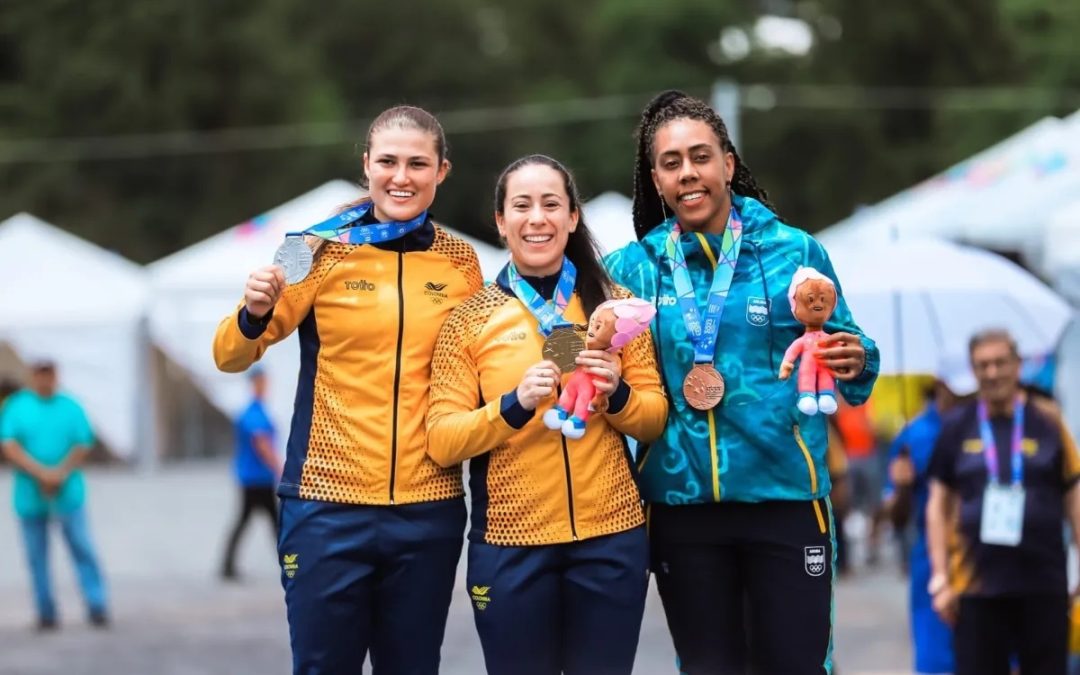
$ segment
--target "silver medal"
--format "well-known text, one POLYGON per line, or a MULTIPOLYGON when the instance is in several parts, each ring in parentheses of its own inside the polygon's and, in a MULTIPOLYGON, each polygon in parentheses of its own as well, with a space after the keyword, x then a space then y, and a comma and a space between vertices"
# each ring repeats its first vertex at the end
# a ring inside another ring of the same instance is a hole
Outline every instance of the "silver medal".
POLYGON ((313 253, 302 237, 294 236, 288 236, 277 250, 272 263, 283 268, 285 279, 289 285, 298 283, 306 278, 313 266, 313 253))

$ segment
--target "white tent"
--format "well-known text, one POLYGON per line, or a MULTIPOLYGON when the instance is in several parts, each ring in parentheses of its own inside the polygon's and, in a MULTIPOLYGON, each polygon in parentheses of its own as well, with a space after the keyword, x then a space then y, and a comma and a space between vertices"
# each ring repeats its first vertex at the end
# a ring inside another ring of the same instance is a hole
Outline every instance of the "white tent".
POLYGON ((601 194, 584 204, 583 209, 585 221, 604 254, 613 252, 636 240, 632 216, 632 200, 619 193, 611 191, 601 194))
POLYGON ((84 406, 99 438, 119 457, 134 458, 139 451, 153 452, 153 413, 147 381, 149 369, 143 320, 147 297, 147 281, 144 268, 23 212, 0 224, 0 341, 9 343, 22 360, 48 357, 57 363, 61 387, 75 396, 84 406))
POLYGON ((1041 268, 1057 290, 1080 306, 1080 198, 1056 210, 1047 220, 1040 242, 1042 247, 1041 268))
POLYGON ((993 196, 991 207, 1015 197, 999 192, 1001 185, 1016 176, 1039 171, 1045 166, 1046 157, 1062 144, 1065 123, 1056 117, 1045 117, 1031 126, 963 161, 940 174, 872 206, 861 209, 849 218, 818 233, 817 238, 827 245, 850 239, 877 239, 890 237, 895 233, 903 237, 929 235, 977 245, 992 246, 1001 242, 995 231, 961 217, 975 195, 985 201, 987 192, 993 196))
MULTIPOLYGON (((248 392, 244 377, 218 372, 211 356, 212 339, 218 323, 235 308, 241 299, 245 280, 252 270, 270 263, 286 232, 300 231, 332 215, 337 209, 363 195, 359 188, 342 179, 327 183, 244 223, 239 224, 156 262, 148 267, 155 300, 150 309, 150 326, 154 341, 171 359, 185 369, 214 406, 231 416, 246 403, 248 392)), ((298 345, 295 338, 289 338, 268 351, 261 361, 271 380, 270 412, 282 430, 290 419, 299 363, 298 345)), ((506 260, 506 254, 499 249, 457 232, 453 233, 475 246, 486 278, 493 278, 506 260)))

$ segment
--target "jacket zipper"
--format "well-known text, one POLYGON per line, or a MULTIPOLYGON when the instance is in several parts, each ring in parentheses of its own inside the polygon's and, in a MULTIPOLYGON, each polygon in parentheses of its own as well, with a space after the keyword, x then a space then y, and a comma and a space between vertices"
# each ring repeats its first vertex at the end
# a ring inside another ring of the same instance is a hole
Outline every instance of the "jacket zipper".
POLYGON ((404 324, 403 271, 403 251, 398 251, 398 273, 397 277, 398 299, 398 318, 399 322, 397 338, 393 395, 391 458, 389 490, 389 501, 391 505, 395 503, 394 493, 396 474, 397 445, 398 441, 399 392, 404 324))
MULTIPOLYGON (((568 448, 565 437, 560 432, 559 436, 561 440, 563 455, 567 490, 569 518, 572 536, 574 542, 578 540, 575 523, 573 492, 573 488, 568 448)), ((556 398, 561 394, 562 388, 560 384, 556 389, 556 398)))
POLYGON ((574 510, 573 489, 568 449, 565 436, 559 434, 561 439, 566 477, 569 515, 572 537, 575 542, 579 539, 576 531, 574 510))

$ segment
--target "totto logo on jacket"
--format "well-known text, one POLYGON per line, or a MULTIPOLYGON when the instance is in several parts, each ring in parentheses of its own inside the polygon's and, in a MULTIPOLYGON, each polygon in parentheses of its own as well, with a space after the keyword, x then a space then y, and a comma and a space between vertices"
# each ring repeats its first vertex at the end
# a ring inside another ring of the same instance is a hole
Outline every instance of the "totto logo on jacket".
MULTIPOLYGON (((825 460, 827 433, 824 415, 808 417, 796 411, 795 381, 780 381, 777 375, 786 346, 804 331, 792 315, 786 295, 790 279, 799 266, 812 266, 837 281, 824 248, 805 232, 785 225, 759 201, 737 195, 733 198, 744 224, 740 254, 721 322, 714 361, 728 388, 720 405, 710 414, 692 409, 681 395, 682 382, 693 365, 693 351, 679 307, 656 300, 676 295, 664 249, 671 222, 656 226, 645 238, 609 255, 606 262, 615 281, 659 306, 652 327, 658 350, 658 359, 672 406, 664 432, 642 459, 641 491, 648 501, 676 504, 718 501, 807 500, 827 496, 830 486, 825 460)), ((720 237, 686 232, 679 238, 700 307, 704 305, 712 280, 714 252, 720 250, 720 237)), ((863 336, 866 357, 865 371, 853 381, 839 383, 840 391, 853 406, 863 403, 871 392, 880 359, 874 342, 863 336)), ((827 333, 845 331, 862 336, 841 294, 836 311, 826 326, 827 333)))

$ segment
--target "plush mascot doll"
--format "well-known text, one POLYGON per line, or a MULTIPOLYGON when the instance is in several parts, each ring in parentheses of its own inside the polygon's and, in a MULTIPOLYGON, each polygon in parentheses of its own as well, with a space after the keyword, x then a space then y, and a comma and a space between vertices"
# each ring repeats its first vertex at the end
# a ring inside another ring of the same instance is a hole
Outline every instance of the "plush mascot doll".
POLYGON ((788 290, 788 296, 794 317, 806 327, 806 332, 792 343, 786 351, 779 373, 780 380, 785 380, 793 373, 795 360, 801 356, 797 381, 798 398, 796 407, 804 414, 813 415, 819 412, 830 415, 836 412, 835 382, 832 373, 823 365, 819 365, 817 357, 821 342, 826 341, 828 336, 823 329, 826 322, 834 312, 837 302, 835 283, 815 269, 801 266, 794 275, 788 290))
MULTIPOLYGON (((646 331, 657 310, 652 304, 636 298, 608 300, 598 306, 590 318, 585 344, 586 349, 618 352, 634 338, 646 331)), ((560 429, 565 436, 575 440, 583 437, 587 420, 591 411, 603 412, 607 407, 607 397, 597 394, 593 378, 580 366, 569 379, 556 405, 545 413, 542 420, 549 429, 560 429)))

